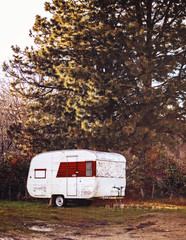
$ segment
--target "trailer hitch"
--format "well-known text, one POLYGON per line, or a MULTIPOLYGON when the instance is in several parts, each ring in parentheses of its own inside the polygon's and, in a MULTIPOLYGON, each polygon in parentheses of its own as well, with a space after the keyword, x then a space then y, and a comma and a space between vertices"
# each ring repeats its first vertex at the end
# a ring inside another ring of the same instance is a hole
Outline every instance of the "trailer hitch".
POLYGON ((117 189, 118 191, 118 195, 119 197, 122 193, 123 186, 119 187, 114 186, 113 188, 117 189))

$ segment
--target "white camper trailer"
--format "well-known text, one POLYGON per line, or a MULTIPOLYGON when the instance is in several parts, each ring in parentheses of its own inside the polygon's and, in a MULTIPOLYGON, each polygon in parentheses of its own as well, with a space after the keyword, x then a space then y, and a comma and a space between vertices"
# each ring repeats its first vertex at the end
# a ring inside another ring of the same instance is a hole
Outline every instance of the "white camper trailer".
POLYGON ((27 182, 27 188, 30 195, 37 198, 52 198, 56 206, 61 206, 64 204, 64 200, 69 199, 91 199, 97 197, 109 198, 110 197, 121 197, 125 195, 126 179, 126 159, 122 155, 115 153, 102 152, 87 150, 60 150, 56 151, 47 152, 36 155, 31 161, 27 182))

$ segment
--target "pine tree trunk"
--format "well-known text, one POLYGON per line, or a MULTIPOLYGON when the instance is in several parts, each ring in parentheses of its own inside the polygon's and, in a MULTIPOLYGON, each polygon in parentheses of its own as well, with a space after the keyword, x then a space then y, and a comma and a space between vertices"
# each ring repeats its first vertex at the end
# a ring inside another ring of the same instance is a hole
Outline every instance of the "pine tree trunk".
POLYGON ((151 198, 154 199, 155 188, 155 184, 153 183, 152 187, 152 191, 151 198))
POLYGON ((8 192, 8 199, 11 200, 11 185, 9 185, 8 192))
POLYGON ((141 187, 140 190, 142 198, 146 197, 145 196, 144 191, 141 187))

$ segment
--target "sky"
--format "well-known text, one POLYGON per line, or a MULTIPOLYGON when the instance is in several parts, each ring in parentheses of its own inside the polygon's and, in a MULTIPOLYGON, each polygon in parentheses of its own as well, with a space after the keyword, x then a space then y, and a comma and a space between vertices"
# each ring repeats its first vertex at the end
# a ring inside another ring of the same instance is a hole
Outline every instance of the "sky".
MULTIPOLYGON (((13 53, 11 49, 11 45, 17 45, 22 48, 33 45, 33 39, 29 37, 29 30, 33 27, 35 20, 35 15, 40 15, 43 17, 47 16, 47 12, 44 9, 44 3, 48 0, 0 0, 0 66, 5 61, 12 58, 13 53)), ((2 72, 0 69, 1 74, 2 76, 2 72)))

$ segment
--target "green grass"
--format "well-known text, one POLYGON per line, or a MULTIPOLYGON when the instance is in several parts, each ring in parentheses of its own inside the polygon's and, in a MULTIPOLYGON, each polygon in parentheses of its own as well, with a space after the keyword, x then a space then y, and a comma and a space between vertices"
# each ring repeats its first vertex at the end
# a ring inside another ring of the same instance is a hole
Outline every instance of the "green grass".
POLYGON ((117 224, 136 223, 146 218, 146 213, 150 213, 159 212, 170 212, 178 214, 182 217, 186 217, 186 213, 184 209, 155 209, 143 207, 128 206, 123 209, 114 208, 96 207, 88 207, 82 206, 78 207, 54 208, 48 207, 47 203, 30 202, 0 201, 0 232, 6 232, 11 230, 18 231, 28 231, 28 224, 34 223, 36 221, 41 221, 46 223, 61 224, 71 226, 82 226, 93 227, 97 225, 110 224, 117 224))

